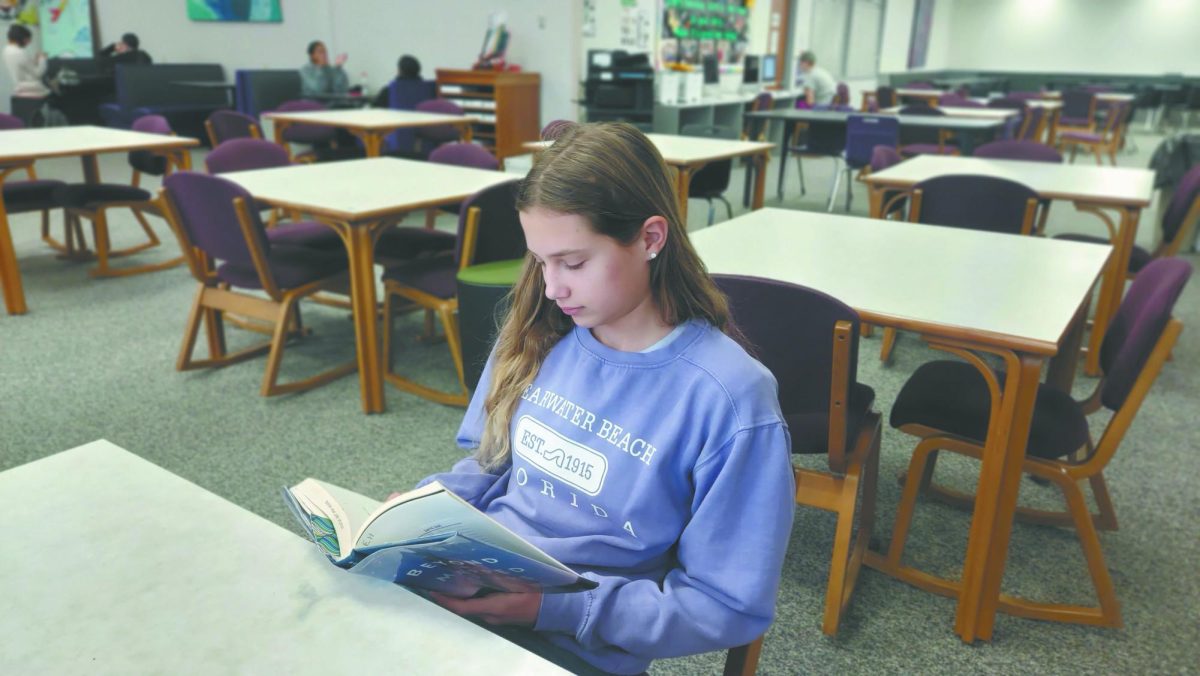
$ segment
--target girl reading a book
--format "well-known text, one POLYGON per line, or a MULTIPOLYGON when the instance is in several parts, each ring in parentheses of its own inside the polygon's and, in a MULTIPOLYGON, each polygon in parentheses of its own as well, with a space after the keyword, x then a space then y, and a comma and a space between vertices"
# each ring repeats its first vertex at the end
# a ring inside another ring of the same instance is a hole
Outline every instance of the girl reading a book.
POLYGON ((632 674, 646 670, 652 659, 719 650, 754 641, 771 623, 794 508, 789 436, 780 412, 774 378, 739 345, 726 303, 691 246, 678 210, 672 174, 651 141, 627 123, 562 126, 552 146, 541 152, 519 190, 518 206, 528 248, 524 270, 513 292, 512 306, 458 434, 459 445, 474 452, 446 473, 430 476, 556 559, 598 583, 594 590, 570 593, 499 593, 464 600, 434 594, 435 601, 575 671, 632 674))

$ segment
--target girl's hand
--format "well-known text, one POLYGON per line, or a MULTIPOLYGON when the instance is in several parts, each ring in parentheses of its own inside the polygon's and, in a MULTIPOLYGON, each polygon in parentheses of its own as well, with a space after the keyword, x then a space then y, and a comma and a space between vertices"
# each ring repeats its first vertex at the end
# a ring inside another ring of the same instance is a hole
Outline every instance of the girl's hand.
POLYGON ((477 598, 460 599, 433 592, 428 592, 430 598, 443 607, 459 615, 480 619, 489 624, 531 627, 535 624, 540 607, 542 592, 496 593, 477 598))

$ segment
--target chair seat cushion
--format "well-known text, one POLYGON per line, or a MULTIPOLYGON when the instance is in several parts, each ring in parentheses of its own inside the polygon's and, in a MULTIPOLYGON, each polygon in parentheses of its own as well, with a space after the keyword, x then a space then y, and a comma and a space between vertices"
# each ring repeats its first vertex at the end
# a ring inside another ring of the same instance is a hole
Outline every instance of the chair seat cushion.
POLYGON ((1095 133, 1091 133, 1083 131, 1064 131, 1058 135, 1060 140, 1069 141, 1074 141, 1090 143, 1099 143, 1102 139, 1102 135, 1095 133))
POLYGON ((54 190, 59 187, 64 186, 64 182, 56 180, 40 180, 15 181, 3 184, 3 197, 7 213, 15 213, 53 208, 59 205, 54 198, 54 190))
POLYGON ((950 145, 940 146, 937 144, 929 144, 918 143, 901 146, 898 151, 903 155, 940 154, 956 154, 958 151, 957 147, 950 145))
MULTIPOLYGON (((828 452, 829 411, 818 411, 812 412, 804 411, 785 414, 784 419, 787 424, 792 441, 792 452, 799 454, 819 454, 828 452)), ((875 393, 869 386, 859 383, 851 385, 848 410, 848 431, 847 443, 852 444, 855 436, 864 418, 874 403, 875 393)))
POLYGON ((423 255, 451 251, 455 246, 457 239, 456 235, 448 232, 420 227, 394 227, 382 232, 375 249, 377 257, 395 259, 408 259, 423 255))
POLYGON ((340 237, 334 229, 318 222, 310 221, 302 221, 281 224, 266 231, 267 236, 272 245, 301 246, 319 249, 330 249, 344 252, 344 246, 340 237))
MULTIPOLYGON (((1128 271, 1131 273, 1137 273, 1153 260, 1153 255, 1145 249, 1139 246, 1135 245, 1131 252, 1129 262, 1128 271)), ((1053 238, 1071 241, 1101 244, 1110 244, 1109 240, 1103 237, 1081 234, 1068 233, 1057 235, 1053 238)))
POLYGON ((111 202, 128 202, 147 201, 152 198, 151 192, 125 184, 85 183, 59 185, 54 192, 54 198, 61 206, 77 208, 102 205, 111 202))
MULTIPOLYGON (((272 245, 267 256, 276 284, 283 289, 289 289, 339 273, 347 269, 348 260, 344 252, 329 251, 294 245, 272 245)), ((258 275, 253 265, 245 265, 230 263, 224 263, 217 268, 217 277, 235 287, 250 289, 262 288, 258 275)))
MULTIPOLYGON (((903 386, 891 411, 890 425, 897 428, 912 424, 918 424, 981 443, 985 442, 990 416, 990 394, 983 376, 972 366, 964 362, 950 361, 933 361, 920 366, 903 386)), ((1050 459, 1066 456, 1088 443, 1088 423, 1081 407, 1067 394, 1041 384, 1038 390, 1026 455, 1050 459)), ((998 381, 1003 385, 1005 376, 1003 372, 997 372, 998 381)))
POLYGON ((385 282, 397 283, 423 292, 442 299, 455 297, 457 290, 456 278, 457 268, 454 256, 447 254, 442 254, 430 257, 422 258, 387 268, 382 277, 385 282))

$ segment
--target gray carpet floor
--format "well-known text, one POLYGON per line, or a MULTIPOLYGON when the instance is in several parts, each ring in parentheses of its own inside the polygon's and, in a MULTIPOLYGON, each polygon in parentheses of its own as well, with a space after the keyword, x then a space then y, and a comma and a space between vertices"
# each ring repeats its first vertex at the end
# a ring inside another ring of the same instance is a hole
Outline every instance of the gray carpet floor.
MULTIPOLYGON (((11 219, 30 310, 21 317, 0 316, 0 471, 103 437, 261 516, 295 530, 277 491, 310 475, 381 498, 451 464, 461 455, 452 442, 462 411, 426 402, 388 387, 386 414, 362 415, 356 378, 350 376, 306 394, 264 399, 258 395, 263 359, 219 370, 179 373, 173 368, 195 285, 184 269, 104 281, 88 278, 88 265, 59 260, 37 237, 37 216, 22 215, 11 219)), ((819 628, 834 525, 832 514, 798 508, 774 625, 767 636, 759 673, 1186 673, 1200 667, 1197 628, 1200 624, 1200 492, 1194 488, 1200 468, 1192 426, 1200 395, 1195 372, 1200 342, 1189 328, 1160 377, 1107 473, 1121 528, 1100 536, 1122 605, 1125 628, 1107 630, 999 616, 993 641, 968 647, 953 634, 954 602, 923 593, 872 571, 864 571, 838 637, 825 638, 819 628)), ((1095 601, 1077 540, 1070 530, 1017 524, 1004 586, 1011 593, 1091 605, 1095 601)), ((908 549, 910 562, 952 576, 961 564, 969 522, 968 513, 927 501, 920 502, 908 549)), ((284 377, 304 376, 353 357, 352 326, 345 311, 309 305, 305 317, 314 334, 290 346, 284 359, 284 377)), ((901 337, 891 366, 879 364, 879 336, 862 340, 860 378, 877 391, 877 406, 885 415, 907 375, 927 359, 942 358, 910 335, 901 337)), ((413 315, 398 322, 402 369, 429 382, 450 385, 452 371, 445 345, 416 343, 419 321, 413 315)), ((900 492, 894 478, 907 464, 914 440, 885 426, 879 494, 879 537, 886 543, 900 492)), ((767 205, 806 210, 823 210, 833 162, 805 161, 808 194, 801 197, 794 163, 788 170, 787 196, 781 203, 774 192, 778 161, 772 160, 767 205)), ((713 654, 656 662, 654 674, 717 673, 723 655, 713 654)), ((1056 204, 1048 230, 1101 232, 1097 220, 1056 204)), ((939 464, 938 480, 970 489, 977 467, 951 458, 939 464)), ((1200 284, 1191 283, 1175 312, 1190 328, 1200 319, 1200 284)), ((72 159, 39 162, 40 176, 80 180, 80 164, 72 159)), ((1055 506, 1062 503, 1054 489, 1022 481, 1022 503, 1055 506)), ((1121 165, 1142 167, 1160 137, 1140 134, 1137 151, 1118 156, 1121 165)), ((135 242, 140 234, 126 213, 113 212, 115 244, 135 242)), ((166 246, 137 256, 139 261, 163 260, 177 251, 167 226, 155 222, 166 246)), ((105 179, 126 180, 129 171, 122 155, 102 158, 105 179)), ((1154 242, 1157 207, 1144 214, 1138 241, 1154 242)), ((691 202, 690 228, 704 228, 707 209, 702 201, 691 202)), ((729 194, 740 214, 742 174, 736 169, 729 194)), ((231 344, 248 345, 262 337, 231 329, 231 344)), ((866 214, 865 191, 856 184, 853 214, 866 214)), ((1081 376, 1075 393, 1081 398, 1097 381, 1081 376)), ((1108 418, 1100 414, 1093 431, 1099 434, 1108 418)))

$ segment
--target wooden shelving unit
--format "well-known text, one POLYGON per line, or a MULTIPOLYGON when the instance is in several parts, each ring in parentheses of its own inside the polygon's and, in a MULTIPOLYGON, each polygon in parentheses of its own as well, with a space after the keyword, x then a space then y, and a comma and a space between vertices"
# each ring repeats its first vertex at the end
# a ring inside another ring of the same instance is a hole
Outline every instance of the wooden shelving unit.
POLYGON ((475 70, 436 69, 437 97, 455 102, 463 108, 465 113, 479 117, 480 121, 472 125, 473 138, 487 147, 499 158, 527 153, 522 144, 540 138, 540 75, 536 73, 475 70))

